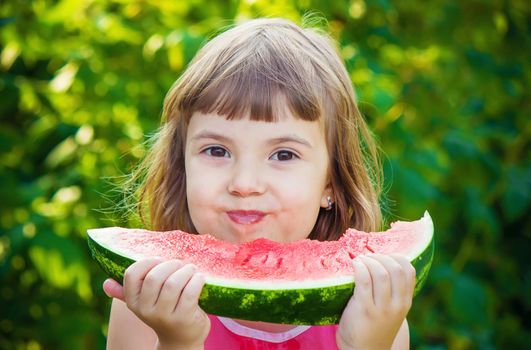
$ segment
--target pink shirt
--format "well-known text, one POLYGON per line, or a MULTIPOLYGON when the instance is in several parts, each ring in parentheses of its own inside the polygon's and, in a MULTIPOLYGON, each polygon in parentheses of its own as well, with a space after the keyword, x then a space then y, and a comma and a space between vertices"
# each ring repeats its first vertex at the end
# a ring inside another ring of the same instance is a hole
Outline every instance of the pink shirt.
POLYGON ((337 325, 321 326, 299 326, 285 332, 277 333, 272 333, 258 330, 243 326, 228 318, 220 317, 209 315, 211 323, 211 330, 205 342, 205 350, 233 350, 302 350, 306 349, 319 350, 338 350, 335 339, 337 325))

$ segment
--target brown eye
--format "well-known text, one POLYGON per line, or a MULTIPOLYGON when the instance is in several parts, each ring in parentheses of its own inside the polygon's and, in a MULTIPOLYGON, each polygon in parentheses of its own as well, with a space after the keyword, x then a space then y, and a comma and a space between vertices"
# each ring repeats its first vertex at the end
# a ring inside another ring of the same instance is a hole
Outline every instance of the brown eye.
POLYGON ((282 150, 273 154, 271 157, 272 160, 284 161, 288 161, 298 157, 292 152, 287 150, 282 150))
POLYGON ((208 155, 214 157, 229 157, 229 154, 224 148, 220 147, 215 146, 205 149, 204 152, 208 155))

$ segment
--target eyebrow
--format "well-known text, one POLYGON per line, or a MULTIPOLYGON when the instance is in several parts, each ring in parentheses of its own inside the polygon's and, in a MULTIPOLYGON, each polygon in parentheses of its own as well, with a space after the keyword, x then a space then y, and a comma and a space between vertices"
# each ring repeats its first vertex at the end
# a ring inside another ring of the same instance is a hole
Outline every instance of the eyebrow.
POLYGON ((305 139, 296 135, 292 134, 289 135, 287 135, 274 138, 270 140, 271 145, 272 144, 279 144, 287 142, 294 142, 300 144, 309 148, 312 148, 312 145, 305 139))
POLYGON ((230 140, 231 139, 225 136, 211 131, 203 130, 192 137, 192 141, 195 141, 203 139, 212 139, 221 141, 225 142, 229 142, 230 140))
MULTIPOLYGON (((273 145, 290 142, 294 142, 300 144, 309 148, 313 148, 312 147, 311 143, 305 139, 297 135, 293 134, 287 134, 289 135, 284 135, 270 139, 268 142, 273 145)), ((203 130, 192 137, 192 141, 195 141, 203 139, 211 139, 218 140, 222 142, 231 142, 231 139, 228 137, 220 134, 213 131, 203 130)))

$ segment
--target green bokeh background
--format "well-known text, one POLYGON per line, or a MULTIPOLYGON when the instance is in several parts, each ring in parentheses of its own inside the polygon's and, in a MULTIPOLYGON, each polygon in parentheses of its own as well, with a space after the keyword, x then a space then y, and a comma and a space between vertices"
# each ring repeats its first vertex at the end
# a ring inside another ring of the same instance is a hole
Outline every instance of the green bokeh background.
POLYGON ((144 154, 146 137, 157 129, 164 95, 203 42, 222 27, 237 21, 260 16, 282 16, 298 22, 307 11, 316 11, 328 21, 316 21, 336 38, 358 94, 359 105, 378 138, 384 154, 387 200, 385 206, 387 220, 419 218, 427 208, 435 219, 437 255, 427 284, 416 300, 409 316, 413 349, 525 349, 531 345, 530 199, 531 183, 530 124, 531 106, 531 8, 527 0, 441 1, 338 0, 270 1, 180 1, 28 0, 0 1, 0 349, 104 349, 109 301, 100 288, 105 275, 90 259, 85 240, 86 228, 133 224, 123 218, 124 208, 113 208, 122 197, 116 185, 144 154))

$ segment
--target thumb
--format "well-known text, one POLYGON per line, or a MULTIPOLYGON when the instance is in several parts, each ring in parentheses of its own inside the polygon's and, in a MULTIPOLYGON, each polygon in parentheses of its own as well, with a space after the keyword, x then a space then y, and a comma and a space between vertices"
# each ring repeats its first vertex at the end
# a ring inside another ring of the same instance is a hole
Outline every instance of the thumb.
POLYGON ((118 282, 112 279, 106 279, 103 284, 103 289, 107 296, 125 301, 125 298, 123 288, 118 282))

